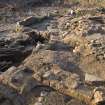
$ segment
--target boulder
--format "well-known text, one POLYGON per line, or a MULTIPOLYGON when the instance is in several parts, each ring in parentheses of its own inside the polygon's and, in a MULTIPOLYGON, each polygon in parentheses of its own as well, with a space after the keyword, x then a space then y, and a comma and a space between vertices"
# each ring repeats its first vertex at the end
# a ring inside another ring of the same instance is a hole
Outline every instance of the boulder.
POLYGON ((32 77, 34 72, 28 68, 23 66, 19 67, 15 68, 17 67, 12 67, 10 68, 2 74, 1 73, 0 79, 2 79, 1 75, 2 77, 3 75, 3 80, 2 80, 4 84, 7 84, 21 93, 23 93, 24 91, 24 93, 28 92, 35 86, 39 85, 39 82, 38 82, 32 77))
POLYGON ((104 80, 101 78, 97 77, 97 76, 86 73, 85 76, 85 82, 88 83, 93 84, 104 83, 105 81, 105 80, 104 80))
POLYGON ((94 97, 94 103, 97 105, 100 103, 100 104, 101 105, 101 103, 104 103, 102 105, 104 105, 105 103, 105 89, 100 87, 98 87, 94 89, 94 94, 93 99, 94 97))

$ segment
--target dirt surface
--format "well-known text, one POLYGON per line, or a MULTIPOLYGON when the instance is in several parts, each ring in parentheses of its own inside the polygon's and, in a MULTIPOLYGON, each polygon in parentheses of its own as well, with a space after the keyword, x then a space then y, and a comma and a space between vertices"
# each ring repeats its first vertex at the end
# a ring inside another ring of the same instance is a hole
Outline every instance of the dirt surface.
MULTIPOLYGON (((6 3, 0 2, 0 105, 104 105, 105 103, 105 69, 104 71, 105 65, 105 16, 104 12, 100 9, 95 8, 72 7, 68 7, 51 4, 51 2, 40 0, 41 4, 37 0, 34 2, 30 0, 29 6, 26 5, 19 7, 18 4, 14 6, 14 1, 12 5, 10 0, 8 7, 6 3), (40 4, 40 7, 37 6, 40 4)), ((27 4, 27 0, 23 3, 27 4)))

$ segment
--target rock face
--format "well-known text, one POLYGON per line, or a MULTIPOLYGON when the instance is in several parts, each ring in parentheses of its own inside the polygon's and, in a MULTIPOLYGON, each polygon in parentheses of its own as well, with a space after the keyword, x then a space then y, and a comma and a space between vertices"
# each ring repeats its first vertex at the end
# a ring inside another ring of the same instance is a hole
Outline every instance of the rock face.
POLYGON ((0 68, 1 66, 0 71, 2 71, 2 72, 13 64, 13 62, 16 63, 14 62, 19 62, 25 58, 23 57, 26 57, 31 51, 31 49, 24 50, 26 49, 23 48, 0 48, 0 56, 1 54, 0 59, 0 68))

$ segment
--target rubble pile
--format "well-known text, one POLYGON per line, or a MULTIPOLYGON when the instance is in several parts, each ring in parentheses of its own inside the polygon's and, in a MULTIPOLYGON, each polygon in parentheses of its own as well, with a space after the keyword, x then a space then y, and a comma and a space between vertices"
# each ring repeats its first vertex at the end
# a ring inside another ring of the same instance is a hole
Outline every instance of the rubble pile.
POLYGON ((89 14, 84 16, 77 17, 75 12, 73 10, 69 13, 62 14, 62 17, 58 15, 63 9, 59 10, 54 8, 53 13, 58 14, 49 16, 51 7, 47 7, 45 10, 43 6, 42 9, 43 10, 37 11, 33 10, 33 13, 39 12, 40 16, 24 16, 18 20, 17 19, 11 23, 6 23, 2 26, 0 26, 0 105, 77 105, 105 105, 105 75, 104 77, 105 72, 104 67, 105 69, 105 36, 104 38, 105 30, 105 18, 104 14, 98 14, 94 16, 89 14), (40 12, 40 11, 46 12, 47 10, 47 16, 42 16, 40 12))
POLYGON ((62 29, 66 31, 67 29, 68 33, 68 34, 73 35, 71 34, 76 35, 85 36, 85 37, 89 35, 90 36, 94 35, 95 34, 104 34, 104 29, 105 31, 104 26, 105 28, 104 23, 104 16, 86 16, 82 17, 76 18, 70 20, 69 18, 67 23, 67 18, 64 20, 62 21, 66 24, 64 26, 61 22, 60 25, 61 26, 59 26, 62 32, 62 29))

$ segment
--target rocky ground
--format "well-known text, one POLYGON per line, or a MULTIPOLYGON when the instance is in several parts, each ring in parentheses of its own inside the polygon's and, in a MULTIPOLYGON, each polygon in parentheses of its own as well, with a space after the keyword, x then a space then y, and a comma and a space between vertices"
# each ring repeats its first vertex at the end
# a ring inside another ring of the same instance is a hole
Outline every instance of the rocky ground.
POLYGON ((0 4, 0 105, 104 105, 105 103, 105 50, 105 18, 104 9, 96 8, 85 8, 77 7, 79 8, 72 7, 52 6, 47 4, 40 7, 36 7, 35 5, 31 5, 34 7, 27 8, 22 10, 18 8, 4 5, 2 1, 0 4), (71 13, 72 9, 74 9, 75 13, 71 13))

